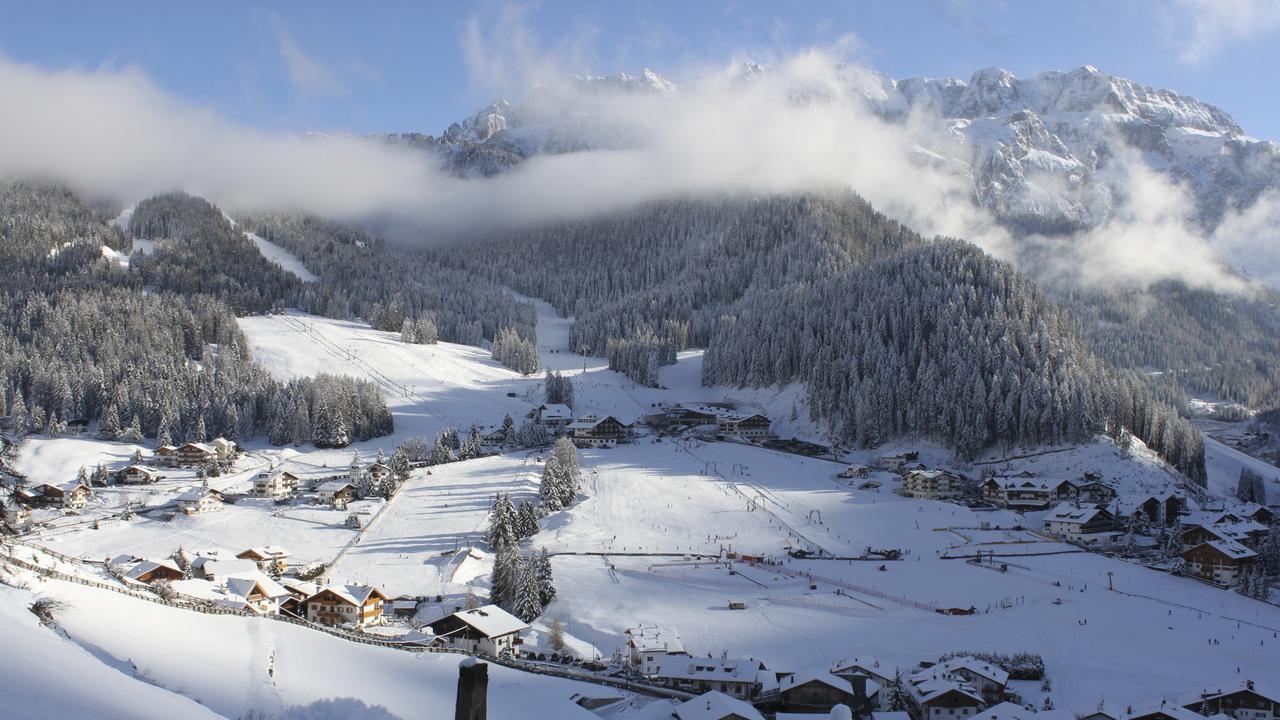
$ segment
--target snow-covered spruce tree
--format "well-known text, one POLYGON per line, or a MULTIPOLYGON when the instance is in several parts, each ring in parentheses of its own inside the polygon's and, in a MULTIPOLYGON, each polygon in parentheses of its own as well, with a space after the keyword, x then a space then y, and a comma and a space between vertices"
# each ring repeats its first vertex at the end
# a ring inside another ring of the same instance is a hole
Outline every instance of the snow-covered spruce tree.
POLYGON ((541 587, 536 573, 533 567, 533 558, 525 558, 520 563, 519 580, 511 612, 526 623, 531 622, 542 614, 544 608, 541 599, 541 587))
POLYGON ((490 601, 509 612, 513 611, 520 579, 520 556, 515 546, 504 546, 497 550, 494 556, 494 566, 491 577, 491 584, 490 601))
POLYGON ((1177 519, 1170 530, 1163 550, 1163 554, 1166 559, 1180 558, 1184 550, 1183 536, 1184 532, 1180 519, 1177 519))
POLYGON ((556 592, 550 559, 546 548, 542 547, 537 555, 531 558, 532 565, 540 590, 540 602, 544 608, 555 598, 556 592))
POLYGON ((504 548, 515 547, 519 541, 519 518, 508 494, 499 494, 495 499, 491 507, 488 526, 485 537, 486 542, 492 550, 497 551, 504 548))
POLYGON ((429 464, 434 465, 439 465, 448 463, 454 461, 453 452, 447 442, 447 435, 443 432, 437 434, 428 459, 429 464))
POLYGON ((885 707, 887 711, 899 712, 907 710, 908 704, 907 696, 900 671, 897 671, 886 690, 885 707))
POLYGON ((516 523, 518 532, 518 536, 522 539, 531 537, 537 533, 539 528, 537 511, 532 503, 523 500, 518 504, 517 511, 517 519, 516 523))
POLYGON ((563 404, 573 408, 574 398, 574 390, 572 380, 556 371, 547 370, 545 381, 545 402, 549 404, 563 404))
POLYGON ((556 512, 564 508, 565 487, 567 480, 567 473, 556 456, 552 455, 545 461, 539 487, 539 501, 544 511, 548 513, 556 512))
POLYGON ((491 353, 493 358, 504 365, 524 375, 529 375, 538 370, 538 359, 536 347, 532 341, 521 336, 517 328, 513 327, 506 327, 499 331, 491 346, 491 353))
POLYGON ((1267 573, 1274 575, 1280 574, 1280 520, 1276 520, 1270 527, 1260 546, 1259 559, 1267 573))

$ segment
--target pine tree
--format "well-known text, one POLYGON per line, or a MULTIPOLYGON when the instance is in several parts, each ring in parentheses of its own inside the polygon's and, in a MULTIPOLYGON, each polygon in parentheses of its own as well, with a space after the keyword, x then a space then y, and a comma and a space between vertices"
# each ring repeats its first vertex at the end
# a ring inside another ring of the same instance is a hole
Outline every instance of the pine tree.
POLYGON ((502 546, 494 555, 494 567, 491 578, 491 589, 490 598, 491 602, 506 610, 511 611, 514 605, 519 579, 519 555, 514 546, 502 546))
POLYGON ((1167 541, 1164 547, 1164 557, 1167 559, 1180 558, 1184 549, 1183 544, 1183 536, 1184 532, 1180 520, 1176 520, 1168 535, 1167 541))
POLYGON ((886 711, 899 712, 907 710, 907 696, 900 671, 895 673, 893 678, 889 685, 885 702, 886 711))
POLYGON ((99 416, 98 421, 98 428, 100 436, 106 439, 116 439, 120 434, 122 430, 120 424, 119 411, 114 403, 105 407, 99 416))
POLYGON ((539 600, 544 608, 556 597, 556 589, 554 585, 551 562, 546 548, 542 547, 537 555, 532 558, 534 570, 540 590, 539 600))
POLYGON ((1270 527, 1260 547, 1260 559, 1265 571, 1270 574, 1280 574, 1280 520, 1276 520, 1270 527))
POLYGON ((541 615, 544 608, 540 599, 541 595, 541 587, 533 567, 533 558, 523 559, 520 565, 519 581, 513 605, 512 613, 527 623, 531 622, 541 615))
POLYGON ((489 524, 485 538, 487 543, 492 550, 496 551, 506 548, 513 548, 519 543, 518 526, 519 519, 508 495, 502 494, 496 497, 491 509, 489 517, 489 524))
POLYGON ((539 528, 538 521, 538 516, 533 504, 522 500, 519 504, 517 510, 517 522, 518 534, 521 539, 530 537, 536 534, 539 528))
POLYGON ((544 510, 548 513, 557 512, 565 507, 563 500, 565 493, 563 486, 565 473, 561 468, 559 459, 553 454, 545 461, 539 488, 539 500, 544 510))

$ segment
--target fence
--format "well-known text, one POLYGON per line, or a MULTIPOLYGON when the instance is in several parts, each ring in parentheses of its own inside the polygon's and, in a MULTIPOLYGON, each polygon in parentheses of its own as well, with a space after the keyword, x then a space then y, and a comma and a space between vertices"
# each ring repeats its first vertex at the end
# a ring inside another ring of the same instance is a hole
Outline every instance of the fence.
MULTIPOLYGON (((345 632, 339 629, 314 623, 299 617, 279 614, 259 614, 251 611, 180 600, 167 600, 155 595, 68 574, 19 559, 8 553, 0 556, 0 561, 35 573, 40 576, 118 593, 137 599, 165 606, 212 615, 227 615, 269 619, 321 632, 350 642, 414 653, 474 654, 455 647, 415 645, 345 632)), ((621 679, 586 675, 524 662, 511 657, 494 657, 475 652, 474 656, 489 662, 516 670, 611 687, 657 697, 690 698, 691 694, 667 688, 621 679)), ((69 562, 85 564, 83 560, 55 553, 41 547, 21 543, 69 562)), ((14 540, 0 541, 0 547, 8 548, 14 540)))

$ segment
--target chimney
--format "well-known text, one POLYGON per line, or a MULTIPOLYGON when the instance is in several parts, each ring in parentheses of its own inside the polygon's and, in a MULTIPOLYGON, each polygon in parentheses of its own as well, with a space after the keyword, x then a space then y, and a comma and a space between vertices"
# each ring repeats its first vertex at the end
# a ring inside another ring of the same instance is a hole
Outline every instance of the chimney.
POLYGON ((479 661, 472 657, 467 657, 460 663, 455 712, 455 720, 487 720, 487 687, 488 681, 487 664, 479 661))

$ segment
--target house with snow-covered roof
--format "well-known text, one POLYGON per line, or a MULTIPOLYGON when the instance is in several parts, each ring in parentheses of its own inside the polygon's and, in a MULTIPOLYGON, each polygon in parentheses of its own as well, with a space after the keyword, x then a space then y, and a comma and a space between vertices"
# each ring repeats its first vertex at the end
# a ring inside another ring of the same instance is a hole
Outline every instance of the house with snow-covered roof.
POLYGON ((261 614, 275 614, 279 612, 281 604, 291 597, 290 591, 258 570, 229 576, 224 580, 227 598, 241 608, 261 614))
POLYGON ((138 562, 125 573, 126 580, 142 584, 150 584, 161 580, 168 581, 182 580, 184 573, 173 560, 165 559, 157 559, 155 560, 142 560, 138 562))
POLYGON ((86 507, 88 500, 92 495, 92 490, 86 483, 76 481, 61 483, 45 483, 27 489, 27 497, 32 504, 50 507, 60 507, 66 509, 80 509, 86 507))
POLYGON ((1240 577, 1251 571, 1258 552, 1234 540, 1217 539, 1207 541, 1193 547, 1184 549, 1181 556, 1185 562, 1188 574, 1223 587, 1230 587, 1235 585, 1240 577))
POLYGON ((752 442, 758 442, 769 437, 770 433, 771 422, 768 417, 758 413, 751 414, 730 414, 717 417, 717 433, 726 438, 752 442))
POLYGON ((217 461, 220 453, 212 446, 204 443, 188 442, 176 448, 172 455, 174 464, 178 466, 196 466, 217 461))
POLYGON ((1235 682, 1210 688, 1185 696, 1178 701, 1186 709, 1209 715, 1222 714, 1238 720, 1273 720, 1280 717, 1280 687, 1273 685, 1255 682, 1251 679, 1244 679, 1235 682))
POLYGON ((940 676, 960 678, 979 691, 987 703, 998 702, 1003 695, 1009 680, 1009 673, 1000 667, 971 656, 962 656, 940 662, 925 671, 940 676))
POLYGON ((859 715, 874 704, 868 697, 879 692, 880 687, 862 675, 854 675, 852 681, 824 671, 812 670, 783 677, 778 684, 779 707, 782 711, 794 713, 829 713, 834 706, 842 704, 855 711, 855 715, 859 715))
POLYGON ((569 437, 576 446, 582 448, 610 448, 626 440, 628 433, 628 426, 612 416, 605 416, 587 415, 565 426, 569 437))
POLYGON ((282 547, 272 545, 252 547, 237 554, 235 558, 253 561, 258 564, 259 568, 265 571, 269 571, 273 568, 277 571, 283 573, 288 569, 288 560, 290 553, 282 547))
POLYGON ((382 591, 375 587, 355 584, 341 585, 321 585, 319 590, 303 602, 307 620, 332 626, 351 625, 358 627, 375 624, 381 621, 384 605, 388 599, 382 591))
POLYGON ((355 498, 356 488, 354 484, 341 480, 332 480, 323 483, 317 487, 317 500, 323 503, 347 503, 355 498))
POLYGON ((429 624, 439 641, 446 645, 496 657, 511 652, 520 644, 520 633, 529 627, 526 623, 499 607, 491 604, 472 609, 459 611, 441 618, 429 624))
POLYGON ((1176 703, 1161 700, 1159 702, 1128 709, 1123 720, 1205 720, 1205 716, 1180 706, 1176 703))
POLYGON ((180 494, 175 500, 179 511, 187 515, 200 514, 220 510, 223 506, 223 496, 217 491, 207 488, 200 488, 180 494))
POLYGON ((907 686, 908 711, 914 720, 962 720, 977 714, 986 706, 986 702, 978 690, 965 681, 940 674, 926 672, 912 675, 907 686))
POLYGON ((656 672, 662 659, 669 655, 688 655, 677 633, 671 630, 655 626, 641 626, 625 630, 631 667, 642 675, 651 676, 656 672))
POLYGON ((1115 518, 1107 509, 1094 505, 1085 505, 1070 503, 1061 503, 1044 517, 1044 531, 1067 541, 1085 544, 1098 544, 1113 541, 1117 538, 1115 518))
POLYGON ((901 492, 904 496, 920 499, 943 500, 960 498, 963 494, 964 488, 960 477, 946 470, 935 469, 933 470, 912 470, 905 473, 902 481, 901 492))
POLYGON ((554 433, 559 432, 572 421, 573 410, 565 404, 551 403, 545 403, 535 408, 532 415, 534 420, 542 425, 548 430, 554 433))
POLYGON ((120 483, 133 485, 142 484, 152 484, 163 478, 158 471, 152 468, 140 465, 132 465, 118 472, 117 476, 120 483))
POLYGON ((251 494, 256 497, 271 499, 278 499, 292 496, 297 490, 299 483, 298 477, 290 472, 275 470, 269 470, 259 473, 255 478, 251 494))
POLYGON ((896 668, 881 665, 878 659, 868 656, 858 656, 853 658, 843 659, 834 664, 829 668, 829 672, 840 677, 849 677, 855 674, 862 674, 873 680, 882 687, 886 687, 891 684, 897 672, 896 668))
POLYGON ((711 691, 717 691, 739 699, 750 699, 767 689, 771 690, 777 687, 777 675, 767 670, 762 662, 754 659, 709 658, 669 655, 661 660, 653 678, 658 683, 677 690, 701 693, 711 691))
POLYGON ((676 706, 673 710, 673 717, 679 720, 764 720, 764 716, 757 709, 747 702, 716 691, 709 691, 676 706))

